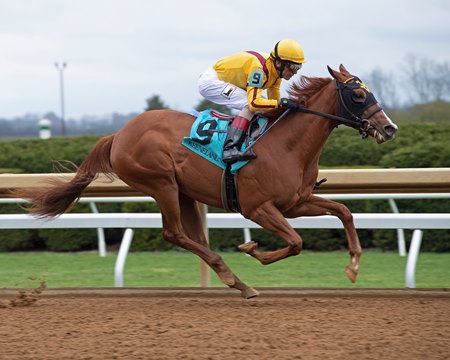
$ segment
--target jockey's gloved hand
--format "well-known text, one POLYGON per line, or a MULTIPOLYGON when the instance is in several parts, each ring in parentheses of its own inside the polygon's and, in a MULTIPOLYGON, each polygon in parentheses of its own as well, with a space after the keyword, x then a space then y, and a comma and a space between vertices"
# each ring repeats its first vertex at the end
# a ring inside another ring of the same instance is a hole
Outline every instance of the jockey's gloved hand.
POLYGON ((281 98, 279 101, 279 106, 280 108, 284 108, 288 109, 288 108, 292 109, 296 109, 298 106, 295 102, 287 98, 281 98))

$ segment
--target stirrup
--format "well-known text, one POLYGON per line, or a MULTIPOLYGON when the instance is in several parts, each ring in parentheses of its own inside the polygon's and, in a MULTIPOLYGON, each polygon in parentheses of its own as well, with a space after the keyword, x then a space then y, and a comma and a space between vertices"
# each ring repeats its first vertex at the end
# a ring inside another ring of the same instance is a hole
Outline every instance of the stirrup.
POLYGON ((228 150, 224 150, 222 157, 222 161, 226 163, 229 163, 239 161, 247 161, 255 159, 258 156, 253 152, 252 148, 247 151, 243 152, 237 150, 237 148, 233 148, 228 150))

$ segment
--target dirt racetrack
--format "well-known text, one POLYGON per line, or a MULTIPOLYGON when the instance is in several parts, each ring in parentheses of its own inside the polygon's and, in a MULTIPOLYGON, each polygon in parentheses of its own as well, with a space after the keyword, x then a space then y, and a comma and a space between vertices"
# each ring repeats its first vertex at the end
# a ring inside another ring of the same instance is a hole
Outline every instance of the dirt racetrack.
POLYGON ((19 297, 17 289, 0 289, 0 359, 59 359, 325 359, 450 359, 450 290, 361 290, 327 289, 260 289, 261 297, 243 300, 236 291, 223 288, 202 289, 196 288, 168 289, 45 289, 41 291, 24 291, 19 297))

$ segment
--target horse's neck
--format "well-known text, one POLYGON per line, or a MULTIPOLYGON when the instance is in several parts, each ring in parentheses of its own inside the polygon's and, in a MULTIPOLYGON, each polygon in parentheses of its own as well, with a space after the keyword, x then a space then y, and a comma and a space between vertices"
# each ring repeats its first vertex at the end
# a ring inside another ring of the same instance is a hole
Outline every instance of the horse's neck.
MULTIPOLYGON (((290 143, 290 147, 297 148, 291 150, 302 158, 307 158, 311 159, 315 153, 318 157, 322 149, 331 133, 336 125, 334 122, 322 117, 316 115, 297 112, 293 114, 287 127, 287 136, 286 140, 290 143)), ((336 91, 334 87, 334 82, 332 82, 312 97, 308 103, 308 108, 313 110, 335 115, 337 102, 336 95, 336 91)))
MULTIPOLYGON (((336 82, 332 81, 313 96, 311 98, 308 103, 309 103, 308 108, 326 113, 336 115, 337 99, 337 93, 335 83, 336 82)), ((329 122, 329 120, 323 119, 325 120, 329 122)))

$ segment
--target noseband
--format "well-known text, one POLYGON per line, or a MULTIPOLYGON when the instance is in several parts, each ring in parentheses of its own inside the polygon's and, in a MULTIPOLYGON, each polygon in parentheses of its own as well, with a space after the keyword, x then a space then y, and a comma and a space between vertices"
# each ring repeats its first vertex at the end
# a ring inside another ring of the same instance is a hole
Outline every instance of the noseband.
POLYGON ((343 82, 336 81, 336 88, 338 95, 339 104, 338 111, 338 115, 334 115, 313 110, 298 105, 295 110, 306 113, 318 115, 356 129, 359 131, 363 138, 368 138, 368 131, 373 128, 369 120, 373 115, 382 110, 380 106, 369 112, 364 119, 361 115, 371 106, 378 103, 374 96, 364 83, 357 77, 352 77, 343 82), (362 89, 365 93, 365 99, 359 99, 354 97, 354 89, 362 89))

